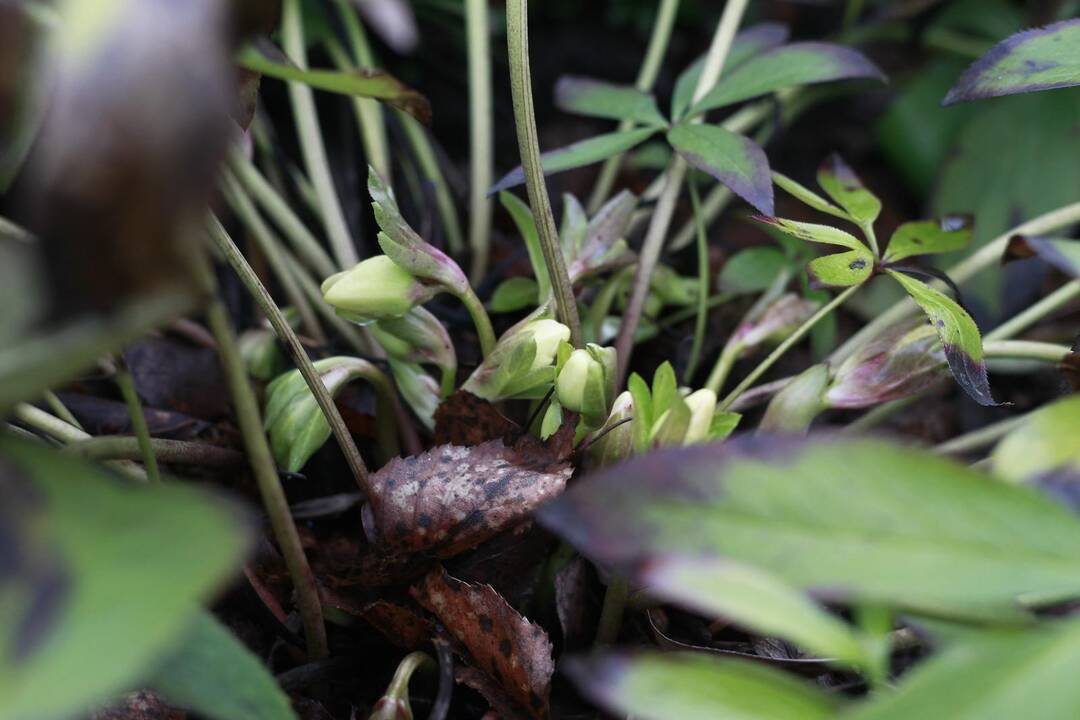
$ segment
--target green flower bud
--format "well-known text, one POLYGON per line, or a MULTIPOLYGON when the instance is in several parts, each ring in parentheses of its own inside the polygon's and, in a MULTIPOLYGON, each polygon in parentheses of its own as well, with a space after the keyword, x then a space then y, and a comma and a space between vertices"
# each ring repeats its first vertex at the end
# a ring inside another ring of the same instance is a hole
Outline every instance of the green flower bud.
POLYGON ((427 301, 434 295, 434 290, 421 283, 411 274, 384 254, 364 260, 350 270, 335 274, 324 281, 322 287, 324 299, 348 319, 361 323, 402 316, 415 306, 427 301))
POLYGON ((819 364, 811 367, 795 378, 772 399, 758 428, 759 432, 790 433, 806 433, 816 416, 827 407, 824 398, 824 393, 829 381, 827 365, 819 364))
POLYGON ((592 463, 598 468, 619 463, 630 458, 634 453, 632 426, 630 422, 624 422, 633 418, 634 412, 633 397, 629 391, 624 391, 615 400, 607 420, 596 432, 597 439, 589 448, 589 455, 592 463))
POLYGON ((776 344, 784 340, 818 309, 816 302, 803 299, 792 293, 787 293, 752 315, 737 328, 730 342, 737 343, 744 354, 764 345, 776 344))
POLYGON ((684 436, 683 445, 689 445, 708 440, 717 403, 717 397, 715 392, 707 388, 703 388, 688 395, 684 400, 690 411, 690 419, 684 436))
POLYGON ((824 396, 828 406, 838 408, 862 408, 909 396, 926 388, 946 373, 944 356, 939 346, 936 330, 922 320, 894 325, 858 349, 836 369, 834 379, 824 396))
POLYGON ((581 415, 586 430, 594 429, 602 425, 607 416, 614 397, 616 361, 614 348, 605 348, 590 343, 586 348, 573 350, 559 368, 556 383, 556 397, 562 406, 581 415))
POLYGON ((397 388, 402 398, 429 431, 434 429, 434 414, 440 403, 441 397, 439 383, 418 364, 390 357, 388 363, 397 388))
POLYGON ((569 328, 555 320, 527 318, 503 335, 487 358, 473 373, 462 388, 493 403, 513 398, 524 399, 538 399, 544 396, 553 383, 555 375, 554 361, 560 343, 567 341, 570 336, 569 328))

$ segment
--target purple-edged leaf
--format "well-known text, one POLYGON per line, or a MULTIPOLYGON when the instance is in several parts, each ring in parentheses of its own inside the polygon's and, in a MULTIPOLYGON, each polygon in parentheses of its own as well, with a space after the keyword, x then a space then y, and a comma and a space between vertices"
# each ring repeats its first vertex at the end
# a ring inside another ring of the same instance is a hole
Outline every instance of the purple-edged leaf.
POLYGON ((937 219, 904 223, 891 236, 882 261, 889 264, 916 255, 947 253, 962 249, 969 244, 972 234, 973 218, 969 215, 948 215, 937 219))
POLYGON ((844 209, 850 218, 859 225, 868 225, 873 223, 880 213, 882 205, 880 200, 864 186, 853 170, 843 160, 839 155, 834 153, 820 166, 817 175, 818 183, 827 194, 844 209))
POLYGON ((743 720, 823 720, 834 717, 840 703, 837 698, 774 668, 744 660, 720 659, 701 653, 661 653, 652 652, 632 655, 611 653, 589 657, 575 657, 566 662, 566 674, 584 695, 619 717, 631 716, 643 720, 715 720, 722 717, 743 720))
POLYGON ((590 78, 574 76, 564 76, 559 78, 555 88, 555 103, 558 108, 566 112, 580 115, 617 120, 630 120, 639 124, 660 127, 666 126, 667 122, 660 112, 653 96, 629 85, 618 85, 590 78))
POLYGON ((666 133, 670 143, 688 163, 714 177, 761 212, 772 215, 773 210, 773 190, 767 157, 761 147, 748 138, 719 126, 703 124, 679 124, 666 133))
MULTIPOLYGON (((595 136, 558 149, 541 153, 541 165, 546 176, 598 162, 628 150, 643 142, 657 132, 659 128, 640 128, 626 131, 619 131, 595 136)), ((519 166, 498 181, 488 192, 489 196, 502 191, 525 183, 523 167, 519 166)))
POLYGON ((1076 278, 1080 278, 1080 241, 1071 239, 1049 238, 1018 235, 1010 238, 1005 254, 1005 260, 1036 256, 1066 274, 1076 278))
MULTIPOLYGON (((775 23, 763 23, 747 28, 736 35, 722 71, 721 78, 733 71, 752 57, 782 44, 788 39, 789 31, 787 26, 775 23)), ((705 56, 703 55, 685 69, 677 78, 672 100, 672 116, 675 121, 679 120, 690 105, 704 66, 705 56)))
POLYGON ((1080 518, 1029 488, 992 482, 986 475, 930 453, 877 439, 821 436, 810 437, 740 436, 720 444, 657 451, 584 478, 538 513, 541 522, 599 564, 631 572, 663 557, 720 557, 756 567, 818 597, 962 617, 1016 616, 1018 597, 1031 595, 1045 602, 1080 594, 1080 518))
POLYGON ((758 55, 745 63, 719 82, 717 86, 692 108, 688 115, 692 116, 706 111, 746 100, 789 87, 838 80, 863 78, 885 80, 884 74, 862 54, 850 48, 820 42, 800 42, 780 47, 758 55))
POLYGON ((999 404, 993 399, 988 382, 986 366, 984 361, 981 335, 973 319, 959 304, 939 291, 922 282, 903 273, 887 269, 887 273, 896 280, 922 309, 936 330, 942 343, 950 370, 956 380, 969 396, 981 405, 994 406, 999 404))
POLYGON ((943 104, 948 105, 964 101, 1080 85, 1080 18, 1074 18, 1041 28, 1024 31, 1013 35, 997 45, 968 68, 945 97, 943 104))

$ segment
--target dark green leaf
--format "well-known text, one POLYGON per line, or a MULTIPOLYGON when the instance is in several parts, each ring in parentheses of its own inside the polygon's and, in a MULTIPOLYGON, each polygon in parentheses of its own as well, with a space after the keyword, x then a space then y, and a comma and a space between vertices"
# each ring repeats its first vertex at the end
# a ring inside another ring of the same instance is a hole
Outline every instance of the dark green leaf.
MULTIPOLYGON (((722 71, 721 79, 755 55, 778 46, 787 40, 789 33, 787 26, 774 23, 762 23, 745 29, 736 35, 722 71)), ((703 55, 685 69, 677 79, 672 100, 672 112, 673 120, 678 121, 690 105, 704 66, 705 56, 703 55)))
POLYGON ((0 633, 0 718, 52 718, 81 716, 114 695, 138 687, 152 664, 178 640, 193 617, 198 601, 206 599, 238 568, 249 545, 245 515, 225 500, 173 484, 137 487, 120 482, 92 466, 39 446, 0 440, 0 523, 4 536, 4 568, 0 591, 5 621, 0 633))
POLYGON ((1080 669, 1080 621, 1074 619, 1020 631, 992 631, 960 640, 912 670, 892 692, 884 692, 841 716, 845 720, 907 720, 933 717, 954 720, 1011 720, 1015 718, 1038 718, 1042 720, 1073 720, 1080 703, 1080 685, 1073 680, 1080 669))
POLYGON ((815 42, 801 42, 783 46, 756 56, 731 73, 690 110, 688 115, 693 116, 709 110, 732 104, 789 87, 845 79, 867 78, 884 81, 885 77, 879 69, 859 52, 842 46, 815 42))
POLYGON ((417 91, 405 85, 391 75, 381 70, 358 69, 347 72, 342 71, 305 69, 296 65, 279 49, 266 41, 243 47, 237 57, 237 63, 242 67, 281 80, 301 83, 316 89, 359 97, 373 98, 404 111, 426 124, 431 123, 431 107, 427 99, 417 91))
POLYGON ((588 658, 574 658, 567 663, 567 675, 585 695, 619 717, 630 716, 644 720, 717 720, 722 717, 737 720, 823 720, 834 716, 839 703, 823 692, 784 673, 762 665, 740 660, 719 660, 704 654, 690 653, 643 653, 636 655, 605 654, 588 658))
MULTIPOLYGON (((618 131, 600 135, 577 142, 562 148, 545 152, 541 156, 541 163, 545 174, 550 175, 595 163, 624 152, 643 142, 657 132, 659 128, 640 128, 624 131, 618 131)), ((519 166, 499 180, 487 193, 490 195, 525 183, 523 168, 519 166)))
POLYGON ((148 681, 147 686, 160 694, 172 704, 195 712, 209 720, 296 720, 289 699, 277 684, 265 665, 208 612, 198 611, 179 646, 173 650, 148 681))
POLYGON ((818 183, 827 194, 844 209, 850 218, 856 223, 863 226, 872 224, 881 212, 881 201, 865 187, 854 172, 838 154, 832 154, 820 167, 817 174, 818 183))
POLYGON ((573 76, 564 76, 559 78, 555 88, 555 105, 563 111, 580 115, 618 120, 629 120, 639 124, 660 127, 666 126, 667 122, 659 110, 654 97, 632 86, 618 85, 588 78, 573 76))
POLYGON ((965 71, 943 101, 945 105, 964 101, 1080 85, 1080 17, 1015 34, 997 45, 965 71))
POLYGON ((886 263, 892 263, 912 256, 950 252, 963 249, 971 241, 973 219, 969 215, 950 215, 934 220, 909 222, 898 227, 891 237, 882 259, 886 263))
POLYGON ((982 474, 925 452, 872 439, 742 437, 717 445, 658 451, 582 480, 540 512, 540 521, 594 560, 605 565, 632 569, 661 556, 722 556, 757 567, 819 597, 962 617, 1014 616, 1018 598, 1063 599, 1080 595, 1080 558, 1074 550, 1080 540, 1080 522, 1069 511, 1029 489, 998 483, 982 474))
POLYGON ((688 163, 714 177, 761 212, 772 215, 773 210, 773 191, 768 161, 761 147, 748 138, 716 125, 696 124, 680 124, 671 129, 667 135, 669 142, 688 163))
POLYGON ((905 274, 892 270, 885 270, 889 275, 898 281, 917 304, 921 307, 936 330, 942 343, 950 370, 958 383, 975 401, 984 406, 999 405, 993 398, 989 387, 986 368, 983 358, 982 339, 974 320, 959 304, 939 291, 920 281, 905 274))

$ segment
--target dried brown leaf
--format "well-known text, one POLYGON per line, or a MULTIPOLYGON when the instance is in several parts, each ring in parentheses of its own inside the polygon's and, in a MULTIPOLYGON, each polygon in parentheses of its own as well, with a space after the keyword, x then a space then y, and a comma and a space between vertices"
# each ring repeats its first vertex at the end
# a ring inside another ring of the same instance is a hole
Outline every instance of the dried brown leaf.
MULTIPOLYGON (((467 652, 467 660, 498 686, 525 717, 544 718, 548 713, 551 678, 554 670, 551 642, 543 629, 524 618, 488 585, 474 585, 455 579, 439 568, 428 574, 412 591, 418 602, 434 614, 454 638, 467 652)), ((460 680, 480 691, 505 719, 515 717, 491 684, 475 673, 466 673, 460 680)))
POLYGON ((499 412, 493 404, 464 390, 458 390, 441 403, 435 413, 435 424, 434 439, 436 444, 448 444, 464 446, 475 446, 491 440, 498 439, 518 430, 518 426, 499 412))

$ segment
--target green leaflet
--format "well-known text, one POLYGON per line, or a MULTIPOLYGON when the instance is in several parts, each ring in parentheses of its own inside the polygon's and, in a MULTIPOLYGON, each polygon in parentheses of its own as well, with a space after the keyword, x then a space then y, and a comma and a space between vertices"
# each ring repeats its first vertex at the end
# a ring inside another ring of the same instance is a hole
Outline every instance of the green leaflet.
POLYGON ((839 155, 834 153, 820 167, 817 174, 818 183, 832 199, 842 207, 853 221, 862 226, 872 225, 880 213, 882 206, 880 200, 864 186, 852 169, 847 165, 839 155))
POLYGON ((969 244, 971 239, 973 220, 971 216, 963 215, 950 215, 933 220, 918 221, 905 223, 898 227, 891 237, 882 259, 884 263, 891 263, 914 256, 926 254, 937 254, 961 250, 969 244))
POLYGON ((827 200, 816 193, 790 178, 773 170, 772 177, 775 184, 805 204, 817 210, 845 220, 854 221, 848 213, 837 207, 827 200))
POLYGON ((175 705, 197 712, 209 720, 296 720, 289 700, 262 662, 208 612, 201 610, 195 613, 182 641, 159 666, 147 685, 175 705))
POLYGON ((811 685, 765 665, 739 660, 721 660, 701 653, 665 653, 649 652, 633 655, 609 654, 574 658, 567 662, 566 674, 585 695, 620 717, 629 716, 645 720, 713 720, 721 718, 744 720, 823 720, 833 717, 840 702, 811 685))
POLYGON ((997 405, 990 392, 985 364, 983 360, 982 337, 973 319, 959 304, 939 291, 916 279, 891 269, 885 269, 886 273, 895 279, 923 310, 941 339, 950 370, 961 387, 979 404, 987 406, 997 405))
POLYGON ((948 105, 964 101, 1080 85, 1080 19, 1071 19, 1039 28, 1016 33, 997 45, 968 68, 945 97, 943 104, 948 105))
MULTIPOLYGON (((545 152, 540 156, 544 174, 549 175, 595 163, 624 152, 643 142, 657 132, 658 128, 652 127, 613 132, 592 137, 555 150, 545 152)), ((519 166, 500 179, 487 193, 490 195, 525 183, 523 168, 519 166)))
POLYGON ((820 286, 845 287, 860 284, 866 280, 873 274, 875 265, 873 253, 859 240, 849 233, 830 226, 795 221, 774 217, 756 216, 755 219, 772 226, 784 233, 803 240, 849 248, 849 252, 840 253, 817 258, 811 261, 807 267, 813 283, 820 286))
POLYGON ((654 97, 632 86, 618 85, 584 77, 564 76, 559 78, 555 88, 555 105, 563 111, 580 115, 617 120, 629 120, 645 126, 664 127, 668 123, 660 112, 654 97))
POLYGON ((153 663, 174 646, 193 617, 197 603, 209 597, 238 568, 250 544, 246 515, 221 498, 173 484, 134 487, 120 482, 95 467, 47 448, 0 439, 0 524, 7 540, 0 594, 5 621, 0 630, 0 716, 7 718, 50 718, 80 716, 119 693, 139 687, 153 663))
POLYGON ((768 160, 760 146, 748 138, 717 125, 697 124, 678 124, 667 133, 667 139, 678 153, 691 165, 711 175, 764 214, 772 215, 773 210, 773 192, 768 160))
POLYGON ((1073 549, 1080 543, 1080 521, 1070 511, 1029 488, 999 483, 974 470, 919 450, 870 439, 741 436, 716 445, 661 450, 585 478, 539 512, 540 522, 602 565, 631 570, 661 558, 721 557, 769 572, 794 587, 833 600, 963 618, 1017 618, 1017 599, 1027 596, 1047 601, 1080 595, 1080 559, 1073 549))
POLYGON ((857 51, 842 46, 815 42, 801 42, 782 46, 755 56, 732 72, 691 109, 686 116, 691 117, 706 111, 746 100, 789 87, 845 79, 867 78, 885 81, 885 77, 877 67, 857 51))

